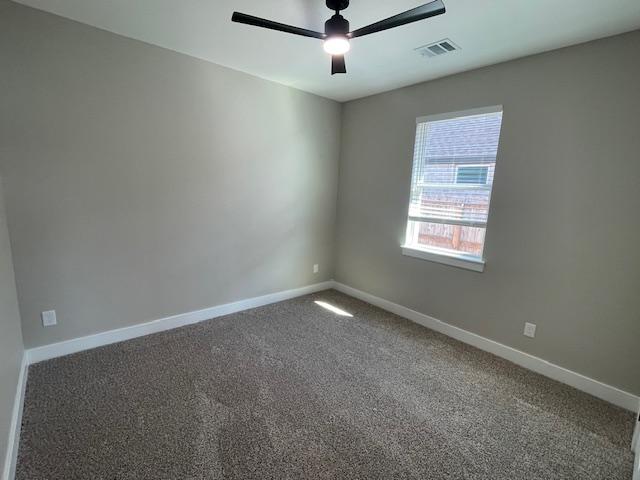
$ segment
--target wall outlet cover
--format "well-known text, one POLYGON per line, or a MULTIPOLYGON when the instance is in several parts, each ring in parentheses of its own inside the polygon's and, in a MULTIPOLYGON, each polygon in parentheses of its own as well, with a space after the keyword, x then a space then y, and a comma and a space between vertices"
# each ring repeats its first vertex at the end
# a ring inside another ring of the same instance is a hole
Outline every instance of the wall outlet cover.
POLYGON ((315 274, 319 273, 319 265, 317 264, 316 263, 313 267, 313 273, 315 274))
POLYGON ((526 336, 531 338, 535 338, 537 325, 530 323, 525 323, 524 334, 526 336))
POLYGON ((45 328, 46 327, 53 326, 57 324, 56 312, 53 310, 49 311, 46 311, 41 313, 42 323, 45 328))

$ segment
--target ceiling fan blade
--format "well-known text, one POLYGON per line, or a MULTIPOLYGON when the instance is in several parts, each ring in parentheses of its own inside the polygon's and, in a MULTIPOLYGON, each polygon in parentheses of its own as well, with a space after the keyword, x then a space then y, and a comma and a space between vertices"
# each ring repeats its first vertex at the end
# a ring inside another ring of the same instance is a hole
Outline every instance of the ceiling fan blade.
POLYGON ((353 31, 347 36, 354 38, 379 32, 418 21, 428 18, 443 14, 446 12, 445 6, 442 0, 436 0, 429 3, 375 23, 353 31))
POLYGON ((327 36, 323 33, 305 29, 280 23, 241 13, 235 11, 232 16, 232 21, 235 22, 269 29, 302 36, 307 37, 323 39, 327 36))
POLYGON ((344 55, 332 55, 332 68, 331 73, 332 75, 339 74, 345 74, 347 73, 346 69, 346 65, 344 55))

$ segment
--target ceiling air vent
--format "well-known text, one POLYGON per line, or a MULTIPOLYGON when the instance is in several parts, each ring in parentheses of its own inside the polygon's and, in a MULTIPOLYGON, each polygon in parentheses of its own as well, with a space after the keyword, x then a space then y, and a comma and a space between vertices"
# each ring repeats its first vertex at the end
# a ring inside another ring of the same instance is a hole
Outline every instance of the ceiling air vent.
POLYGON ((419 47, 414 50, 422 56, 428 58, 440 56, 460 50, 460 47, 455 44, 454 42, 449 39, 445 39, 440 41, 430 44, 419 47))

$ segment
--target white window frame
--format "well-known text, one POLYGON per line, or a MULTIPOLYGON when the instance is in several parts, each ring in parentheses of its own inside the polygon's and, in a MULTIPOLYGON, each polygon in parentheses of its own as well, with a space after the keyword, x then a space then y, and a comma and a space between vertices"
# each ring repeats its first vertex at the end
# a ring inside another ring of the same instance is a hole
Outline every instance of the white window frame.
MULTIPOLYGON (((424 218, 417 218, 407 215, 407 232, 404 244, 401 246, 402 254, 411 257, 452 266, 478 272, 483 272, 486 264, 484 257, 484 244, 483 247, 483 256, 479 258, 475 256, 462 253, 451 250, 433 247, 416 248, 415 243, 408 243, 409 238, 408 227, 410 221, 417 222, 425 222, 424 218)), ((503 105, 497 105, 453 112, 443 113, 420 117, 416 118, 416 125, 423 123, 446 120, 469 116, 503 112, 503 105)), ((439 222, 435 218, 426 223, 441 223, 451 225, 457 225, 473 227, 487 228, 487 222, 452 221, 450 220, 439 222)), ((407 212, 410 212, 410 197, 407 207, 407 212)), ((486 188, 486 185, 477 185, 481 188, 486 188)), ((463 166, 476 166, 471 164, 463 166)), ((457 177, 457 166, 456 168, 456 179, 457 177)), ((413 178, 410 179, 412 184, 413 178)))

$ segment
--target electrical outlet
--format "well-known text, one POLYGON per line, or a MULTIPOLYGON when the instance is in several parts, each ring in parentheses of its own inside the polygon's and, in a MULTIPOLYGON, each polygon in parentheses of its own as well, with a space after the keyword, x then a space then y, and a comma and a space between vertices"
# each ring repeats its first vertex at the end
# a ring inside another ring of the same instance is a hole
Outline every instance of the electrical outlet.
POLYGON ((315 274, 319 273, 319 265, 317 264, 316 263, 313 267, 313 273, 315 274))
POLYGON ((57 324, 56 312, 53 310, 49 311, 42 312, 41 316, 43 327, 48 327, 53 326, 57 324))
POLYGON ((526 336, 531 338, 535 338, 537 325, 530 323, 525 323, 524 334, 526 336))

